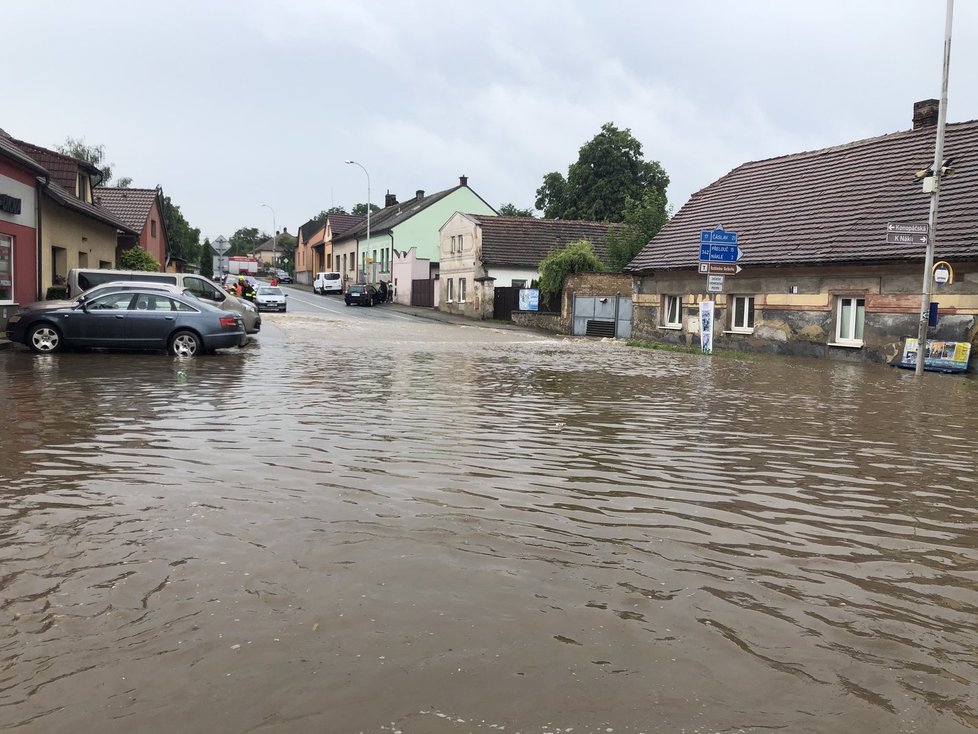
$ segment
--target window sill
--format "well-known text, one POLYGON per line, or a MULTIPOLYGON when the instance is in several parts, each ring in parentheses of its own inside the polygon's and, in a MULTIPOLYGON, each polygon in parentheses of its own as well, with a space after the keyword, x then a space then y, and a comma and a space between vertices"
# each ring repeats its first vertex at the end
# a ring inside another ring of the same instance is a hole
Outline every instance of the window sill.
POLYGON ((669 330, 682 331, 682 325, 665 324, 659 327, 664 330, 669 330))
POLYGON ((730 334, 749 335, 753 334, 753 329, 729 329, 722 332, 724 334, 730 334))
POLYGON ((860 349, 864 346, 862 341, 853 341, 851 342, 829 342, 827 346, 834 347, 856 349, 860 349))

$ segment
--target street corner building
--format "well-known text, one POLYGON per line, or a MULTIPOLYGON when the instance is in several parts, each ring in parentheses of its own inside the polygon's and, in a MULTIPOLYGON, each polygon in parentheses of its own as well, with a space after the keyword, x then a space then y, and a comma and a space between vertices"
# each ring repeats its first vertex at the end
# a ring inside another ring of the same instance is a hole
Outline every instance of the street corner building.
MULTIPOLYGON (((936 99, 914 104, 913 129, 823 149, 743 164, 695 194, 626 268, 635 278, 633 335, 660 341, 691 345, 699 343, 699 303, 713 299, 715 307, 714 348, 881 362, 898 360, 905 340, 918 334, 930 199, 916 173, 933 165, 938 111, 936 99), (718 246, 717 257, 704 256, 700 243, 708 231, 733 244, 718 246)), ((933 284, 931 300, 937 303, 937 321, 929 335, 931 339, 971 344, 971 370, 975 369, 975 343, 978 338, 978 121, 946 124, 943 158, 954 162, 953 174, 941 178, 934 261, 948 263, 954 278, 933 284)))

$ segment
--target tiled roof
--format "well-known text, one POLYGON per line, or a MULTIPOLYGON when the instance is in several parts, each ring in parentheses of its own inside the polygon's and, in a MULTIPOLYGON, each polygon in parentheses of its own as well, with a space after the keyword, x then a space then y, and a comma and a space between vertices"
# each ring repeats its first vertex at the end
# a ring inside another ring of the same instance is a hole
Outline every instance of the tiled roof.
POLYGON ((311 219, 299 227, 299 231, 300 237, 305 243, 311 236, 315 234, 318 230, 322 223, 316 219, 311 219))
POLYGON ((99 176, 100 172, 98 168, 86 161, 69 156, 16 139, 10 141, 46 169, 51 174, 51 180, 70 192, 75 192, 79 168, 86 170, 90 175, 99 176))
POLYGON ((524 217, 468 215, 480 224, 482 241, 482 260, 485 265, 535 267, 551 252, 578 240, 589 240, 599 258, 604 259, 606 255, 606 240, 609 230, 618 226, 599 222, 529 218, 524 217))
POLYGON ((45 176, 49 173, 44 167, 28 155, 15 144, 8 136, 0 135, 0 154, 8 158, 13 160, 23 167, 27 168, 37 175, 45 176))
MULTIPOLYGON (((464 188, 461 185, 420 198, 415 197, 404 202, 400 202, 370 214, 370 228, 372 236, 389 230, 457 190, 464 188)), ((334 235, 334 242, 344 239, 350 239, 365 235, 367 227, 367 218, 363 216, 363 222, 353 226, 342 234, 341 238, 334 235)))
POLYGON ((158 193, 158 189, 96 187, 94 191, 95 203, 113 214, 135 230, 141 232, 145 225, 158 193))
POLYGON ((79 199, 67 190, 52 181, 43 189, 44 193, 59 204, 82 215, 111 226, 127 234, 139 235, 139 230, 134 229, 106 210, 79 199))
POLYGON ((366 217, 346 214, 330 214, 328 217, 334 238, 345 233, 353 228, 366 221, 366 217))
MULTIPOLYGON (((923 260, 926 249, 920 245, 886 244, 887 223, 927 223, 930 199, 913 175, 933 164, 936 128, 929 126, 824 149, 743 164, 693 196, 625 269, 632 272, 697 267, 700 231, 722 225, 725 230, 738 233, 742 267, 923 260)), ((936 254, 938 258, 978 259, 978 121, 947 124, 943 157, 954 160, 954 174, 942 180, 939 202, 936 254)))

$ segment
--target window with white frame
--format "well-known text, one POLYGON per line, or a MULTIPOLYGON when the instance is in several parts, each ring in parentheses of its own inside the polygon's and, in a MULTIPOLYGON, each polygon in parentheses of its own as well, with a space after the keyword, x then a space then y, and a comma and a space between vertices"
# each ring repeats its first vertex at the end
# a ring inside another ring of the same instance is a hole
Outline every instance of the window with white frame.
POLYGON ((10 235, 0 234, 0 302, 13 302, 12 279, 13 269, 12 265, 13 255, 13 239, 10 235))
POLYGON ((449 303, 453 302, 453 279, 449 278, 446 282, 446 298, 449 303))
POLYGON ((458 252, 462 253, 463 249, 463 239, 464 235, 458 235, 458 252))
POLYGON ((466 300, 466 278, 459 278, 459 302, 463 304, 466 300))
POLYGON ((836 343, 847 344, 855 346, 861 346, 863 342, 863 333, 865 317, 865 301, 863 297, 847 296, 839 296, 837 300, 837 316, 836 343))
POLYGON ((755 300, 754 296, 732 296, 731 323, 731 330, 736 331, 749 332, 753 330, 755 321, 755 300))
POLYGON ((682 308, 681 309, 682 297, 674 295, 666 295, 663 299, 663 325, 670 328, 681 328, 682 308))
POLYGON ((456 247, 456 236, 452 235, 454 236, 451 236, 451 247, 450 251, 451 253, 455 253, 456 247))

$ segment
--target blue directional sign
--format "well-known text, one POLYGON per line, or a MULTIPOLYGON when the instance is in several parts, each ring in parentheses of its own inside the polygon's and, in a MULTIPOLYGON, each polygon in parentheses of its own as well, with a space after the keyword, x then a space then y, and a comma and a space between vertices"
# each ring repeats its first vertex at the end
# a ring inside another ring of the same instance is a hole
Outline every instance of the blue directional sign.
POLYGON ((738 246, 738 236, 736 232, 726 231, 719 227, 714 229, 701 230, 700 241, 700 253, 699 258, 700 262, 734 263, 741 259, 742 252, 738 246))
POLYGON ((724 244, 735 245, 738 243, 737 232, 729 232, 719 228, 711 230, 701 230, 701 244, 724 244))
POLYGON ((701 243, 700 248, 700 260, 707 262, 734 263, 740 260, 742 253, 741 249, 737 245, 715 244, 707 244, 701 243))

